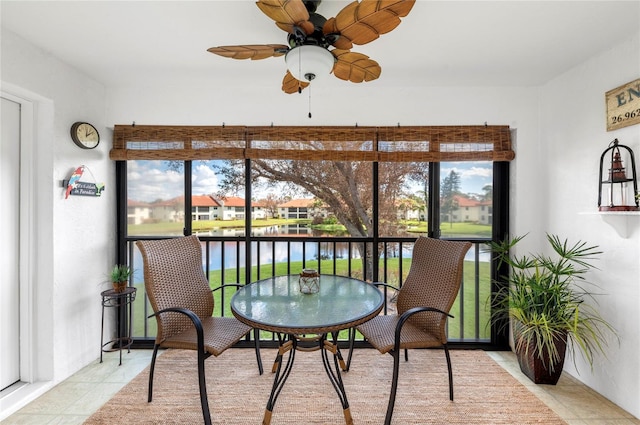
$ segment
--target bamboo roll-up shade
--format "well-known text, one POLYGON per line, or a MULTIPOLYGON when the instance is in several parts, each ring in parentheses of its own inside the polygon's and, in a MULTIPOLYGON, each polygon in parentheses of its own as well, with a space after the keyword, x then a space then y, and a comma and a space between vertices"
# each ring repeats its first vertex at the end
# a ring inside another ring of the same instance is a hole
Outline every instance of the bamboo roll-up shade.
POLYGON ((452 161, 509 161, 514 159, 515 155, 511 148, 510 131, 509 126, 414 126, 410 127, 378 127, 377 140, 378 161, 383 162, 429 162, 452 161))
POLYGON ((115 125, 113 147, 109 157, 114 160, 166 160, 255 159, 409 162, 466 161, 511 161, 515 155, 511 147, 509 126, 423 126, 401 127, 259 127, 237 126, 226 127, 192 126, 143 126, 115 125))
POLYGON ((310 160, 345 161, 376 161, 377 157, 374 148, 374 141, 376 137, 376 127, 247 127, 247 140, 250 147, 247 152, 247 157, 265 159, 310 160))
POLYGON ((243 158, 246 145, 246 127, 242 126, 150 126, 116 125, 114 129, 113 140, 113 148, 110 153, 110 158, 114 160, 134 160, 138 159, 155 160, 237 159, 243 158))

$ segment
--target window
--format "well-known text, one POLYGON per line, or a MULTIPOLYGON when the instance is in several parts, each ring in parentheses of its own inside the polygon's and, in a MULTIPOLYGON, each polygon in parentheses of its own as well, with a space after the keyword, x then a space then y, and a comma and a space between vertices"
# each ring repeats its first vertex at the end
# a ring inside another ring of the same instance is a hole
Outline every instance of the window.
POLYGON ((180 167, 176 167, 166 161, 128 161, 127 168, 126 202, 127 208, 127 234, 139 236, 147 235, 182 235, 185 222, 184 170, 180 167))
MULTIPOLYGON (((126 262, 127 245, 140 236, 159 237, 196 233, 202 237, 208 253, 206 266, 212 281, 246 282, 276 272, 276 266, 268 262, 286 261, 289 268, 295 260, 301 263, 293 267, 318 266, 332 258, 349 259, 348 274, 366 279, 401 283, 409 269, 412 239, 419 235, 477 241, 490 240, 494 234, 504 235, 508 220, 508 162, 512 157, 508 127, 456 127, 372 128, 312 127, 296 128, 115 126, 112 159, 119 160, 118 187, 126 187, 127 220, 119 239, 119 261, 126 262), (286 240, 283 250, 277 239, 286 240), (494 222, 493 205, 498 213, 494 222), (341 242, 328 242, 333 237, 341 242)), ((489 258, 483 256, 477 243, 467 259, 476 263, 472 281, 465 282, 474 289, 455 306, 460 317, 450 328, 451 336, 472 340, 486 340, 490 335, 486 302, 491 286, 489 258)))

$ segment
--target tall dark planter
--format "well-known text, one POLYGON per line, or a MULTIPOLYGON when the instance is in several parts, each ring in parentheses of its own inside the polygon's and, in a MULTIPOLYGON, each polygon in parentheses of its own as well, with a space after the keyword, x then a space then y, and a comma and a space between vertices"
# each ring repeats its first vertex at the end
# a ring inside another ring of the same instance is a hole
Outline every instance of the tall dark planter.
POLYGON ((518 344, 521 337, 517 324, 514 328, 514 336, 516 343, 516 348, 515 350, 521 371, 531 380, 537 384, 546 384, 555 385, 558 381, 561 375, 563 368, 566 350, 567 334, 558 337, 554 340, 556 349, 560 355, 560 361, 554 365, 553 370, 550 367, 549 355, 546 351, 540 358, 535 349, 535 341, 530 341, 528 348, 526 343, 518 344))

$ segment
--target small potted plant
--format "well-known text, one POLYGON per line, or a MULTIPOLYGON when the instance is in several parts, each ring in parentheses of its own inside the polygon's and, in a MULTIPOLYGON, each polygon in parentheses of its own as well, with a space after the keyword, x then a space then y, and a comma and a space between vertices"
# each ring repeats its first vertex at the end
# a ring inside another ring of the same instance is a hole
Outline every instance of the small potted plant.
POLYGON ((556 236, 547 234, 547 239, 554 252, 552 256, 536 253, 520 256, 510 256, 509 252, 524 236, 500 243, 488 243, 497 257, 499 269, 504 264, 508 265, 509 275, 502 278, 500 288, 493 296, 492 322, 505 326, 512 324, 516 353, 521 371, 535 383, 556 384, 562 371, 567 343, 574 348, 573 353, 580 351, 592 367, 594 352, 604 353, 608 332, 615 333, 612 328, 600 315, 594 306, 583 302, 588 298, 593 298, 594 294, 586 289, 584 274, 595 267, 589 262, 601 254, 597 246, 588 246, 585 242, 579 241, 572 245, 556 236))
POLYGON ((111 271, 110 276, 113 287, 116 292, 123 292, 128 284, 128 281, 132 273, 130 269, 127 265, 115 265, 111 271))

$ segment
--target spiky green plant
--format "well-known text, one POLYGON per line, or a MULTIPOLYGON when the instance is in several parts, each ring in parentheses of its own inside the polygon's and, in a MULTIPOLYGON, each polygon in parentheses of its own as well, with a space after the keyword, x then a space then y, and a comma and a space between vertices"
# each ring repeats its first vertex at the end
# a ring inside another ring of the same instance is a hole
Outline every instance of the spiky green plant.
POLYGON ((131 269, 126 265, 114 265, 114 266, 110 273, 110 277, 112 282, 124 282, 128 281, 132 273, 131 269))
POLYGON ((499 267, 505 263, 509 269, 509 275, 502 279, 500 289, 492 296, 492 321, 508 327, 510 317, 520 336, 516 342, 516 351, 524 350, 528 352, 529 346, 534 347, 534 354, 542 360, 548 355, 551 371, 564 357, 564 352, 559 353, 554 342, 557 338, 566 338, 574 357, 578 348, 593 369, 594 353, 599 352, 603 354, 607 343, 606 332, 615 333, 611 325, 604 320, 596 309, 595 303, 584 303, 585 299, 593 297, 594 293, 585 289, 585 274, 594 267, 590 262, 601 254, 597 246, 590 246, 581 240, 570 246, 567 240, 562 241, 558 236, 547 234, 547 239, 554 252, 553 256, 542 254, 532 254, 520 256, 509 256, 510 250, 526 236, 518 236, 500 243, 489 243, 491 250, 497 257, 499 267))

